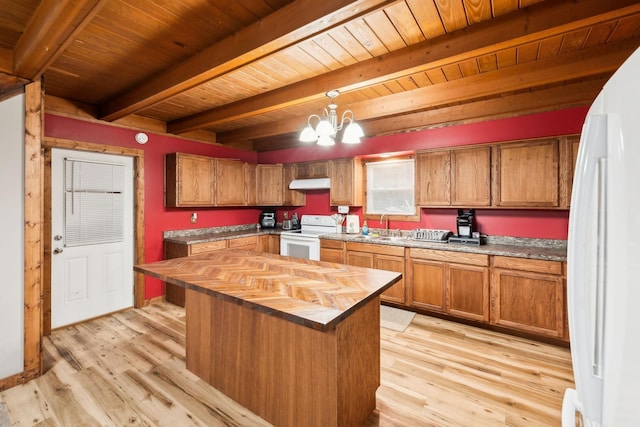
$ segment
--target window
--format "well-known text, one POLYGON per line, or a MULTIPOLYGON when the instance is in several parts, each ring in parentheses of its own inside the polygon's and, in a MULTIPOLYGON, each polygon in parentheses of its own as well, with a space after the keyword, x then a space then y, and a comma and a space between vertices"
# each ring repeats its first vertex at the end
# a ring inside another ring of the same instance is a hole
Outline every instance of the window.
POLYGON ((70 159, 66 158, 65 163, 65 208, 64 212, 65 224, 65 247, 116 242, 124 240, 124 165, 70 159))
POLYGON ((414 174, 414 159, 401 159, 366 163, 366 214, 414 216, 416 214, 414 185, 415 181, 414 174))

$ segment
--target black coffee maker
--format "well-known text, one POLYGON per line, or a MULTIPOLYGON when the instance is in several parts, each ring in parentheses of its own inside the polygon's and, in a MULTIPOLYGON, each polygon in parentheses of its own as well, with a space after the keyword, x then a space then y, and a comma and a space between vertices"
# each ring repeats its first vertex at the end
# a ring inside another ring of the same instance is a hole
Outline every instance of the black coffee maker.
POLYGON ((276 226, 276 215, 275 211, 273 211, 269 210, 269 211, 266 210, 261 212, 259 221, 262 228, 275 228, 276 226))
POLYGON ((473 233, 475 230, 475 210, 473 209, 463 210, 465 209, 458 209, 458 213, 456 221, 457 227, 457 235, 460 237, 471 238, 473 233))

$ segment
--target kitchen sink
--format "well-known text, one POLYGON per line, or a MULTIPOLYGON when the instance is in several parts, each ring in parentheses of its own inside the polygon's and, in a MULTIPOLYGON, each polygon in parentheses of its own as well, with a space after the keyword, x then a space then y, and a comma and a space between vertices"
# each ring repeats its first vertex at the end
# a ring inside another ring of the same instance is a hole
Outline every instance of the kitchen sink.
POLYGON ((400 236, 382 236, 364 235, 360 235, 356 237, 356 239, 371 240, 393 241, 402 241, 409 240, 409 238, 408 237, 400 236))

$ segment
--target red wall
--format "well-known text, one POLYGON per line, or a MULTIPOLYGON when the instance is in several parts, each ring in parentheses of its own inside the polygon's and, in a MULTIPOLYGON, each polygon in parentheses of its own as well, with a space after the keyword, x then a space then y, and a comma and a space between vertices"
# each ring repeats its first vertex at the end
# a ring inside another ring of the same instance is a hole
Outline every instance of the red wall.
MULTIPOLYGON (((232 149, 209 144, 198 143, 166 135, 154 134, 149 133, 149 141, 144 145, 137 144, 134 139, 135 130, 106 125, 47 114, 45 118, 45 136, 70 139, 86 142, 144 150, 144 190, 145 256, 146 263, 164 259, 162 233, 167 230, 213 227, 225 225, 237 225, 257 222, 260 210, 255 208, 222 209, 218 208, 203 209, 165 208, 163 199, 164 171, 164 154, 177 151, 216 157, 239 159, 243 161, 256 162, 256 152, 232 149), (191 212, 198 212, 198 221, 195 225, 190 223, 191 212)), ((164 294, 164 287, 161 281, 147 277, 145 284, 145 298, 152 298, 164 294)))
MULTIPOLYGON (((415 150, 518 140, 580 133, 588 108, 582 107, 554 112, 550 112, 493 121, 438 128, 366 139, 358 146, 339 144, 327 147, 312 145, 303 148, 271 151, 258 154, 258 163, 285 163, 347 157, 372 157, 376 154, 411 151, 415 150)), ((491 235, 533 238, 566 239, 568 232, 568 211, 540 210, 522 210, 476 209, 477 226, 480 232, 491 235)), ((421 209, 420 223, 410 222, 390 221, 389 227, 407 230, 418 228, 430 228, 455 230, 456 209, 421 209)), ((335 207, 330 209, 328 191, 307 192, 307 205, 294 210, 299 213, 331 214, 337 212, 335 207)), ((351 208, 352 213, 362 215, 362 208, 351 208)), ((382 226, 375 221, 368 226, 375 228, 382 226)))
MULTIPOLYGON (((149 142, 142 146, 134 141, 135 130, 47 114, 45 118, 45 136, 144 150, 145 184, 145 253, 146 263, 163 259, 162 232, 166 230, 197 228, 253 223, 257 221, 260 209, 252 208, 223 209, 219 208, 201 209, 165 208, 163 202, 164 154, 176 151, 262 163, 283 163, 360 156, 364 157, 382 153, 503 141, 579 133, 587 111, 585 107, 508 119, 440 128, 367 139, 357 146, 338 144, 330 148, 312 145, 308 147, 259 153, 194 142, 171 136, 149 133, 149 142), (198 224, 191 224, 189 218, 193 211, 198 213, 198 224)), ((561 239, 567 239, 568 212, 564 211, 477 209, 478 228, 481 232, 491 235, 561 239)), ((411 229, 420 227, 455 230, 456 211, 452 209, 422 209, 420 223, 391 221, 390 228, 411 229)), ((331 214, 337 211, 330 207, 328 190, 307 191, 307 205, 296 209, 280 209, 277 216, 281 219, 283 210, 300 214, 331 214)), ((164 294, 162 282, 146 277, 146 299, 164 294)), ((352 208, 352 213, 361 214, 362 208, 352 208)), ((380 227, 374 221, 369 227, 380 227)))

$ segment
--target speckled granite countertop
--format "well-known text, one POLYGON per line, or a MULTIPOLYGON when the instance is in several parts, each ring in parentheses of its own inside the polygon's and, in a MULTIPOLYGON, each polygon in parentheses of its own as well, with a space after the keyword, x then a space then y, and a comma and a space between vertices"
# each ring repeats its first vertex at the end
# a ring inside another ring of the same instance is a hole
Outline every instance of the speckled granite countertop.
MULTIPOLYGON (((388 238, 371 235, 366 238, 358 234, 331 234, 321 235, 319 238, 349 242, 359 242, 376 244, 463 252, 556 261, 566 261, 566 240, 538 239, 492 236, 487 237, 487 243, 483 245, 477 245, 454 243, 444 243, 413 240, 406 233, 400 238, 388 238)), ((256 230, 255 224, 246 225, 167 231, 163 233, 164 240, 184 244, 193 244, 244 237, 256 236, 268 234, 278 234, 282 233, 282 228, 256 230)), ((372 229, 372 235, 380 231, 372 229)))
POLYGON ((386 245, 397 245, 406 247, 431 249, 504 256, 557 261, 566 261, 566 241, 560 240, 536 239, 491 236, 487 237, 487 243, 483 245, 422 241, 405 237, 388 239, 383 236, 373 236, 366 238, 356 234, 331 234, 321 236, 322 238, 352 242, 372 243, 386 245))

